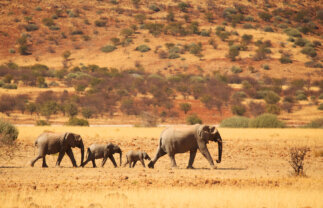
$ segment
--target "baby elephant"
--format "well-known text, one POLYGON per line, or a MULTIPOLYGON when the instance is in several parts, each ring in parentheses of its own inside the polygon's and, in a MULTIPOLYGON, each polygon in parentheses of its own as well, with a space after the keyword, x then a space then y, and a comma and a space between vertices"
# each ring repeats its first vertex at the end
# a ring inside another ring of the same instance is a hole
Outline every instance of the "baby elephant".
POLYGON ((144 159, 148 160, 152 160, 151 159, 146 152, 140 151, 132 151, 132 150, 128 152, 126 156, 127 161, 124 165, 124 167, 128 164, 129 164, 129 168, 134 167, 135 167, 137 161, 138 161, 139 159, 142 164, 144 168, 145 166, 144 159))
POLYGON ((90 161, 92 161, 93 167, 96 167, 95 160, 96 159, 103 158, 102 163, 102 168, 105 164, 108 157, 112 162, 115 168, 117 165, 113 156, 114 153, 119 153, 120 155, 120 167, 122 163, 122 152, 119 146, 110 143, 108 144, 92 144, 87 150, 87 158, 85 162, 80 165, 83 167, 90 161))

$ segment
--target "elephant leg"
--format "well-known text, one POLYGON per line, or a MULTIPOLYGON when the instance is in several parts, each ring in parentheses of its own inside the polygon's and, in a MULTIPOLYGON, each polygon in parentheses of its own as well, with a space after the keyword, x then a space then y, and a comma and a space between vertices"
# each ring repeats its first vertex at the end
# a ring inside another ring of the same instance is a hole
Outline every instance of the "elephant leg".
POLYGON ((124 163, 123 167, 126 167, 127 164, 130 164, 128 158, 127 159, 127 160, 125 164, 124 163))
POLYGON ((46 163, 46 156, 43 156, 43 162, 42 166, 43 168, 47 168, 48 166, 46 163))
POLYGON ((133 168, 134 168, 137 162, 138 161, 134 161, 132 167, 133 168))
POLYGON ((93 168, 96 168, 97 167, 95 161, 94 157, 92 160, 93 168))
POLYGON ((101 165, 103 168, 107 160, 107 157, 104 157, 102 161, 102 165, 101 165))
POLYGON ((60 166, 61 161, 65 154, 65 151, 61 151, 59 154, 56 164, 56 166, 60 166))
POLYGON ((117 165, 113 156, 114 155, 109 155, 109 158, 112 162, 115 168, 117 167, 117 165))
POLYGON ((145 164, 143 159, 139 160, 141 161, 143 167, 145 168, 145 164))
POLYGON ((36 161, 43 157, 43 156, 38 155, 35 159, 31 161, 30 165, 32 166, 30 167, 33 167, 36 161))
POLYGON ((207 148, 205 143, 200 142, 199 144, 198 142, 199 149, 202 154, 208 161, 211 167, 211 168, 216 169, 215 165, 214 164, 213 160, 208 150, 208 148, 207 148))
POLYGON ((148 165, 149 168, 154 168, 154 165, 160 157, 164 156, 166 153, 164 150, 162 150, 160 146, 159 146, 157 150, 157 152, 153 160, 151 161, 150 162, 148 165))
POLYGON ((72 151, 70 147, 66 152, 70 159, 73 165, 73 167, 77 167, 75 159, 72 151))
POLYGON ((172 165, 173 168, 177 168, 177 165, 175 159, 175 154, 168 154, 169 158, 170 157, 172 165))
POLYGON ((193 149, 195 150, 191 150, 190 153, 189 163, 188 164, 187 169, 193 169, 193 166, 192 166, 196 155, 197 149, 193 149))
POLYGON ((133 161, 131 159, 129 163, 129 168, 131 168, 133 163, 133 161))
POLYGON ((81 164, 82 168, 83 167, 90 161, 89 156, 86 161, 81 164))

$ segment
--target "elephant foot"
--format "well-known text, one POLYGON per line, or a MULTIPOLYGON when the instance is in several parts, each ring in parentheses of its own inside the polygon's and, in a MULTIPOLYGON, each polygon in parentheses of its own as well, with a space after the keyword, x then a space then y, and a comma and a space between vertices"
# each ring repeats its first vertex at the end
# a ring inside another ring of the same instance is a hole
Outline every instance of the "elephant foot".
POLYGON ((187 169, 196 169, 192 166, 187 166, 187 169))
POLYGON ((153 169, 154 167, 154 163, 152 162, 151 161, 148 165, 148 167, 153 169))
POLYGON ((175 169, 179 169, 179 167, 177 166, 173 166, 170 168, 175 169))
POLYGON ((42 168, 48 168, 48 166, 47 165, 43 165, 42 168))
POLYGON ((213 165, 212 167, 211 165, 211 169, 217 169, 217 167, 213 165))

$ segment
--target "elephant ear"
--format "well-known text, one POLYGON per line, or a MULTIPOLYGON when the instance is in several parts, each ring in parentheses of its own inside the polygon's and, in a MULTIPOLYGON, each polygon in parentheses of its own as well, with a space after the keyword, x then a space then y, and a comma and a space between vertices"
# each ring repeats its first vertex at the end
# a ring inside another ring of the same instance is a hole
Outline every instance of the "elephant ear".
POLYGON ((206 132, 210 132, 210 129, 208 125, 201 125, 198 129, 198 134, 201 139, 203 139, 203 134, 206 130, 206 132))
POLYGON ((210 133, 216 133, 217 131, 216 127, 214 126, 213 125, 210 129, 210 133))
POLYGON ((113 152, 114 146, 112 143, 108 143, 106 147, 109 151, 109 152, 113 152))
POLYGON ((63 139, 63 143, 71 147, 75 147, 76 145, 75 139, 75 137, 76 139, 75 134, 68 132, 66 132, 63 139))

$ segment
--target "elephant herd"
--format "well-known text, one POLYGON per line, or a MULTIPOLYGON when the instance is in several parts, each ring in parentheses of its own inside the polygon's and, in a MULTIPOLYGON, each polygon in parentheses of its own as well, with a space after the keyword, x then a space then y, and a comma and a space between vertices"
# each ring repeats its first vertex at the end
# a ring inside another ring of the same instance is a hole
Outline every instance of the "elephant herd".
MULTIPOLYGON (((222 151, 222 139, 218 131, 215 126, 197 124, 197 125, 169 127, 162 131, 160 137, 157 151, 155 156, 152 160, 146 152, 142 151, 129 151, 126 155, 126 162, 123 166, 135 167, 137 161, 140 161, 144 168, 145 166, 144 160, 150 160, 148 167, 153 168, 158 159, 167 153, 171 161, 172 167, 177 167, 175 159, 175 154, 179 153, 190 152, 189 162, 187 168, 192 170, 194 160, 198 149, 207 160, 212 168, 216 169, 212 158, 206 145, 211 141, 218 143, 218 156, 217 163, 221 163, 222 151)), ((103 158, 101 166, 104 166, 108 157, 116 168, 117 164, 113 156, 116 153, 120 154, 120 167, 122 164, 122 151, 120 147, 112 143, 104 144, 93 144, 88 147, 86 159, 84 162, 84 146, 82 137, 78 134, 66 132, 67 133, 43 133, 35 140, 35 145, 38 149, 38 155, 29 163, 33 167, 36 161, 42 158, 43 162, 41 167, 48 167, 46 163, 46 155, 58 153, 58 158, 55 166, 60 166, 61 161, 66 152, 75 168, 77 165, 71 148, 78 147, 81 151, 81 161, 80 166, 84 167, 88 162, 92 162, 93 167, 96 167, 95 159, 103 158)))

